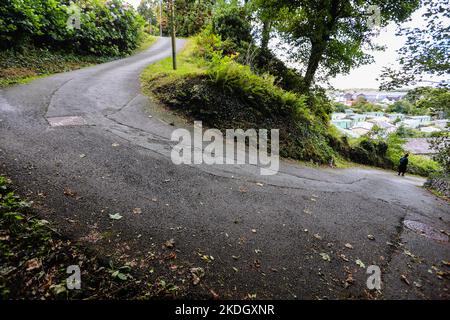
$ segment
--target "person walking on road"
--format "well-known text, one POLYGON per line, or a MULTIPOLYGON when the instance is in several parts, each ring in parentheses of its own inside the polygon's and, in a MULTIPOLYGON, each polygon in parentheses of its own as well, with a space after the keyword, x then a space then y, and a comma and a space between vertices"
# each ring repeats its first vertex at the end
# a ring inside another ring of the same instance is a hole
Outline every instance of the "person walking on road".
POLYGON ((407 169, 408 162, 408 158, 409 154, 405 154, 400 160, 400 161, 398 169, 398 173, 399 177, 401 173, 402 176, 404 176, 407 169))

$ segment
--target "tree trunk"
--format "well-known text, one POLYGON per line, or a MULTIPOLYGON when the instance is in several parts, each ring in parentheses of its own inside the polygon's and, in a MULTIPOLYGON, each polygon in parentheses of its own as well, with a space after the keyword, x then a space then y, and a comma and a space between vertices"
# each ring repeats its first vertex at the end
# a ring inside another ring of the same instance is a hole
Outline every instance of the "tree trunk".
POLYGON ((311 53, 308 62, 307 70, 305 74, 304 79, 305 90, 308 90, 310 88, 314 78, 316 72, 323 55, 325 47, 322 45, 313 43, 311 49, 311 53))
POLYGON ((263 23, 262 31, 261 48, 264 50, 268 50, 268 45, 270 38, 271 26, 271 22, 266 20, 264 20, 263 23))
POLYGON ((330 14, 330 18, 329 22, 324 24, 324 29, 320 37, 312 39, 311 53, 309 58, 307 70, 304 79, 305 91, 308 91, 312 84, 314 79, 314 77, 324 53, 328 45, 330 39, 330 35, 336 24, 339 16, 339 8, 340 0, 333 0, 331 4, 330 14))

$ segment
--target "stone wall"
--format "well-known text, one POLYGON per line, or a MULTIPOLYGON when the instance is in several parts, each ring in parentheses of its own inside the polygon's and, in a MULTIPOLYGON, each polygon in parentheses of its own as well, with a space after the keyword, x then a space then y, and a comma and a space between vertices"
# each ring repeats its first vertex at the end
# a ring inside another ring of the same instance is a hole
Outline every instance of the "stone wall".
POLYGON ((450 198, 450 177, 448 176, 433 176, 429 178, 425 184, 425 186, 434 189, 448 198, 450 198))

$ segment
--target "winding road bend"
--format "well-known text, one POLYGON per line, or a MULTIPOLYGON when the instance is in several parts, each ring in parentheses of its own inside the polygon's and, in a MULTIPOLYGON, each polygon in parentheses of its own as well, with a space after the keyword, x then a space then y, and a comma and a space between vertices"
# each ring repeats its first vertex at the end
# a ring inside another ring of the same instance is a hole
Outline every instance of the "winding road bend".
MULTIPOLYGON (((278 175, 260 176, 256 166, 174 165, 170 159, 172 125, 157 115, 150 116, 154 106, 150 100, 141 94, 139 76, 146 66, 170 55, 170 39, 161 38, 145 52, 127 58, 71 72, 59 74, 0 90, 0 155, 1 173, 9 175, 22 194, 32 199, 41 215, 56 224, 62 233, 73 239, 82 241, 103 253, 121 252, 120 260, 138 261, 150 252, 164 250, 160 246, 169 239, 175 239, 176 264, 191 267, 202 266, 206 274, 198 286, 192 286, 187 297, 207 297, 210 288, 223 298, 244 298, 255 293, 258 298, 303 299, 369 298, 376 296, 366 288, 366 269, 370 264, 381 267, 381 298, 406 299, 448 298, 448 267, 441 262, 450 260, 448 233, 449 228, 450 205, 422 188, 423 179, 410 176, 398 178, 393 172, 362 168, 339 169, 307 167, 283 161, 278 175), (118 212, 124 217, 119 220, 111 220, 108 215, 118 212), (100 237, 88 243, 86 235, 95 233, 100 237)), ((170 274, 171 270, 160 264, 161 271, 170 274)), ((182 47, 184 40, 178 40, 178 47, 182 47)))

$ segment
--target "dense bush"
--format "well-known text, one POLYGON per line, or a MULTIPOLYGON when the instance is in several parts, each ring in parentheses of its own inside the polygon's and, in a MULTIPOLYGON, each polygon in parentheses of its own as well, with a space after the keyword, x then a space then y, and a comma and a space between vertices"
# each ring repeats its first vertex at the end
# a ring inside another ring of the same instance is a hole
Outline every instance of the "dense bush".
POLYGON ((299 72, 294 69, 288 67, 279 59, 271 52, 267 50, 262 50, 258 48, 258 49, 255 55, 255 59, 254 63, 257 70, 268 73, 275 76, 278 85, 284 89, 290 91, 299 92, 299 90, 303 84, 303 77, 300 76, 299 72))
POLYGON ((388 146, 385 141, 378 140, 374 140, 367 138, 362 138, 357 144, 350 148, 349 157, 352 161, 363 164, 369 165, 373 165, 385 168, 392 168, 393 164, 391 160, 386 157, 388 146))
MULTIPOLYGON (((408 172, 419 175, 426 176, 432 173, 438 172, 442 169, 439 164, 431 159, 423 156, 414 155, 410 155, 409 157, 408 172)), ((386 155, 387 158, 392 162, 394 171, 396 169, 399 163, 399 159, 406 153, 402 146, 406 141, 394 134, 392 134, 387 138, 388 149, 386 155)))
MULTIPOLYGON (((367 165, 376 166, 387 169, 397 170, 400 158, 407 152, 402 147, 406 141, 396 134, 391 134, 386 141, 365 137, 350 141, 345 136, 341 136, 339 132, 331 127, 329 130, 328 143, 333 149, 345 159, 358 163, 367 165)), ((442 168, 439 163, 427 157, 409 154, 408 173, 424 176, 441 172, 442 168)))
POLYGON ((185 37, 192 36, 198 34, 202 30, 205 25, 209 24, 211 20, 213 7, 215 0, 204 0, 200 1, 184 0, 175 0, 176 16, 176 31, 178 36, 185 37))
POLYGON ((113 56, 128 54, 137 47, 140 33, 142 29, 143 21, 133 8, 125 4, 120 0, 111 0, 106 2, 98 0, 79 0, 71 2, 64 0, 4 0, 0 9, 0 45, 2 49, 13 48, 22 50, 28 46, 47 47, 85 54, 91 54, 113 56), (80 28, 70 26, 69 19, 73 19, 80 28))
POLYGON ((212 21, 213 30, 215 34, 219 35, 224 40, 230 40, 235 46, 236 51, 252 42, 252 35, 251 33, 252 29, 251 22, 249 19, 249 14, 246 10, 246 6, 240 6, 236 0, 226 4, 220 2, 216 5, 212 21))

